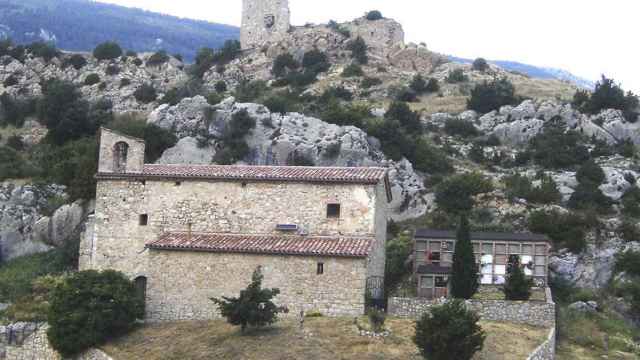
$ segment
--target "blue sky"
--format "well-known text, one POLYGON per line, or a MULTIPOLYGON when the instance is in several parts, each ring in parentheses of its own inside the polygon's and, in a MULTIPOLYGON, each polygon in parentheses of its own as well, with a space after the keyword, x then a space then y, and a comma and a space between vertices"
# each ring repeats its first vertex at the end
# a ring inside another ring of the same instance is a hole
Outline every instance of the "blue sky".
MULTIPOLYGON (((482 0, 447 0, 443 1, 421 0, 290 0, 293 24, 323 23, 329 20, 346 21, 362 15, 368 10, 379 9, 385 17, 393 18, 403 24, 407 41, 425 42, 432 51, 469 58, 482 57, 492 59, 518 61, 534 65, 555 67, 568 70, 579 76, 594 80, 605 74, 621 82, 624 88, 640 94, 640 46, 637 39, 640 34, 640 1, 632 0, 482 0)), ((173 15, 235 25, 240 25, 242 0, 99 0, 105 2, 146 9, 173 15)))

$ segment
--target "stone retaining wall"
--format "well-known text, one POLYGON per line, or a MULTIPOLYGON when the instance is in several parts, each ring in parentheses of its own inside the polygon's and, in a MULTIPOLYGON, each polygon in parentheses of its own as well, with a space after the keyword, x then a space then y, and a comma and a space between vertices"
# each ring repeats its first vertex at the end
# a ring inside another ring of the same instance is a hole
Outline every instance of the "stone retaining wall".
POLYGON ((556 335, 556 330, 554 326, 550 331, 549 335, 546 341, 535 350, 526 360, 555 360, 556 335))
MULTIPOLYGON (((498 321, 503 321, 526 324, 534 326, 547 327, 551 327, 555 328, 555 319, 556 313, 555 304, 551 299, 549 290, 547 288, 547 301, 512 301, 490 300, 467 300, 467 306, 477 312, 483 320, 498 321)), ((390 298, 389 301, 388 311, 390 315, 401 317, 417 318, 430 309, 432 306, 442 304, 443 300, 430 300, 418 298, 390 298)))
MULTIPOLYGON (((50 345, 47 336, 48 325, 45 323, 27 323, 22 322, 0 327, 0 359, 13 360, 63 360, 62 356, 53 349, 50 345)), ((99 349, 90 349, 74 358, 74 360, 114 360, 99 349)))

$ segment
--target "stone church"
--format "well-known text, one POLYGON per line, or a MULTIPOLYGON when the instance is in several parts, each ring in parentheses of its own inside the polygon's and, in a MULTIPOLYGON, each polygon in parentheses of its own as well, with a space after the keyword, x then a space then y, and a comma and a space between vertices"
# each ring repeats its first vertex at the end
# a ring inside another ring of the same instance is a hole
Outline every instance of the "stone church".
POLYGON ((89 226, 94 228, 81 240, 80 269, 116 269, 131 277, 145 297, 147 318, 155 321, 209 319, 218 317, 216 306, 210 301, 210 297, 235 296, 248 285, 253 271, 260 266, 264 275, 264 286, 280 288, 281 293, 276 300, 293 312, 316 310, 332 317, 363 314, 366 292, 380 298, 383 284, 387 219, 386 208, 391 196, 386 168, 346 168, 194 165, 160 165, 144 164, 145 143, 141 140, 125 136, 107 129, 101 129, 100 152, 95 215, 89 226))

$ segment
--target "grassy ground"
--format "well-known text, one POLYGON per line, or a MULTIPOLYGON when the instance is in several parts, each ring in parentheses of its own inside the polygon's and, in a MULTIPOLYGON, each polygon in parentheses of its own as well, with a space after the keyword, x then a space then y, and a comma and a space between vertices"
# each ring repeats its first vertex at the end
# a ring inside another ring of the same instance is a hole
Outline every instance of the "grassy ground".
MULTIPOLYGON (((271 360, 302 359, 332 360, 337 359, 377 359, 381 360, 392 359, 404 360, 421 359, 417 349, 410 338, 414 335, 413 321, 402 319, 387 319, 387 326, 393 334, 384 340, 367 338, 360 336, 351 318, 307 318, 305 322, 305 336, 302 335, 295 320, 283 320, 273 328, 241 335, 238 328, 229 325, 223 321, 201 322, 185 322, 165 324, 147 325, 127 336, 102 348, 115 359, 121 360, 128 359, 240 359, 271 360)), ((504 323, 483 322, 482 326, 488 334, 483 351, 474 360, 526 359, 526 355, 544 341, 548 331, 544 329, 504 323)))
MULTIPOLYGON (((505 295, 500 287, 492 286, 484 286, 473 298, 477 300, 505 300, 505 295)), ((531 296, 530 300, 535 301, 546 301, 546 295, 544 289, 532 289, 531 296)))

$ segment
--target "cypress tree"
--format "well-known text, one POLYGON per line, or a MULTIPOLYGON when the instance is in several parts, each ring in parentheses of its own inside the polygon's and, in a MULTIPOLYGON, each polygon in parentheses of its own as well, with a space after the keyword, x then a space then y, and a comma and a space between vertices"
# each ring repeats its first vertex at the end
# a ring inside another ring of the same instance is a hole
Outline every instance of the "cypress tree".
POLYGON ((454 298, 463 299, 470 299, 477 291, 479 286, 478 277, 478 273, 472 244, 470 238, 469 223, 467 217, 462 214, 457 232, 455 249, 453 257, 451 284, 451 294, 454 298))
POLYGON ((524 301, 529 300, 531 293, 531 289, 533 285, 533 279, 527 279, 525 274, 521 266, 519 257, 514 256, 509 262, 507 278, 503 288, 503 291, 507 300, 519 300, 524 301))

